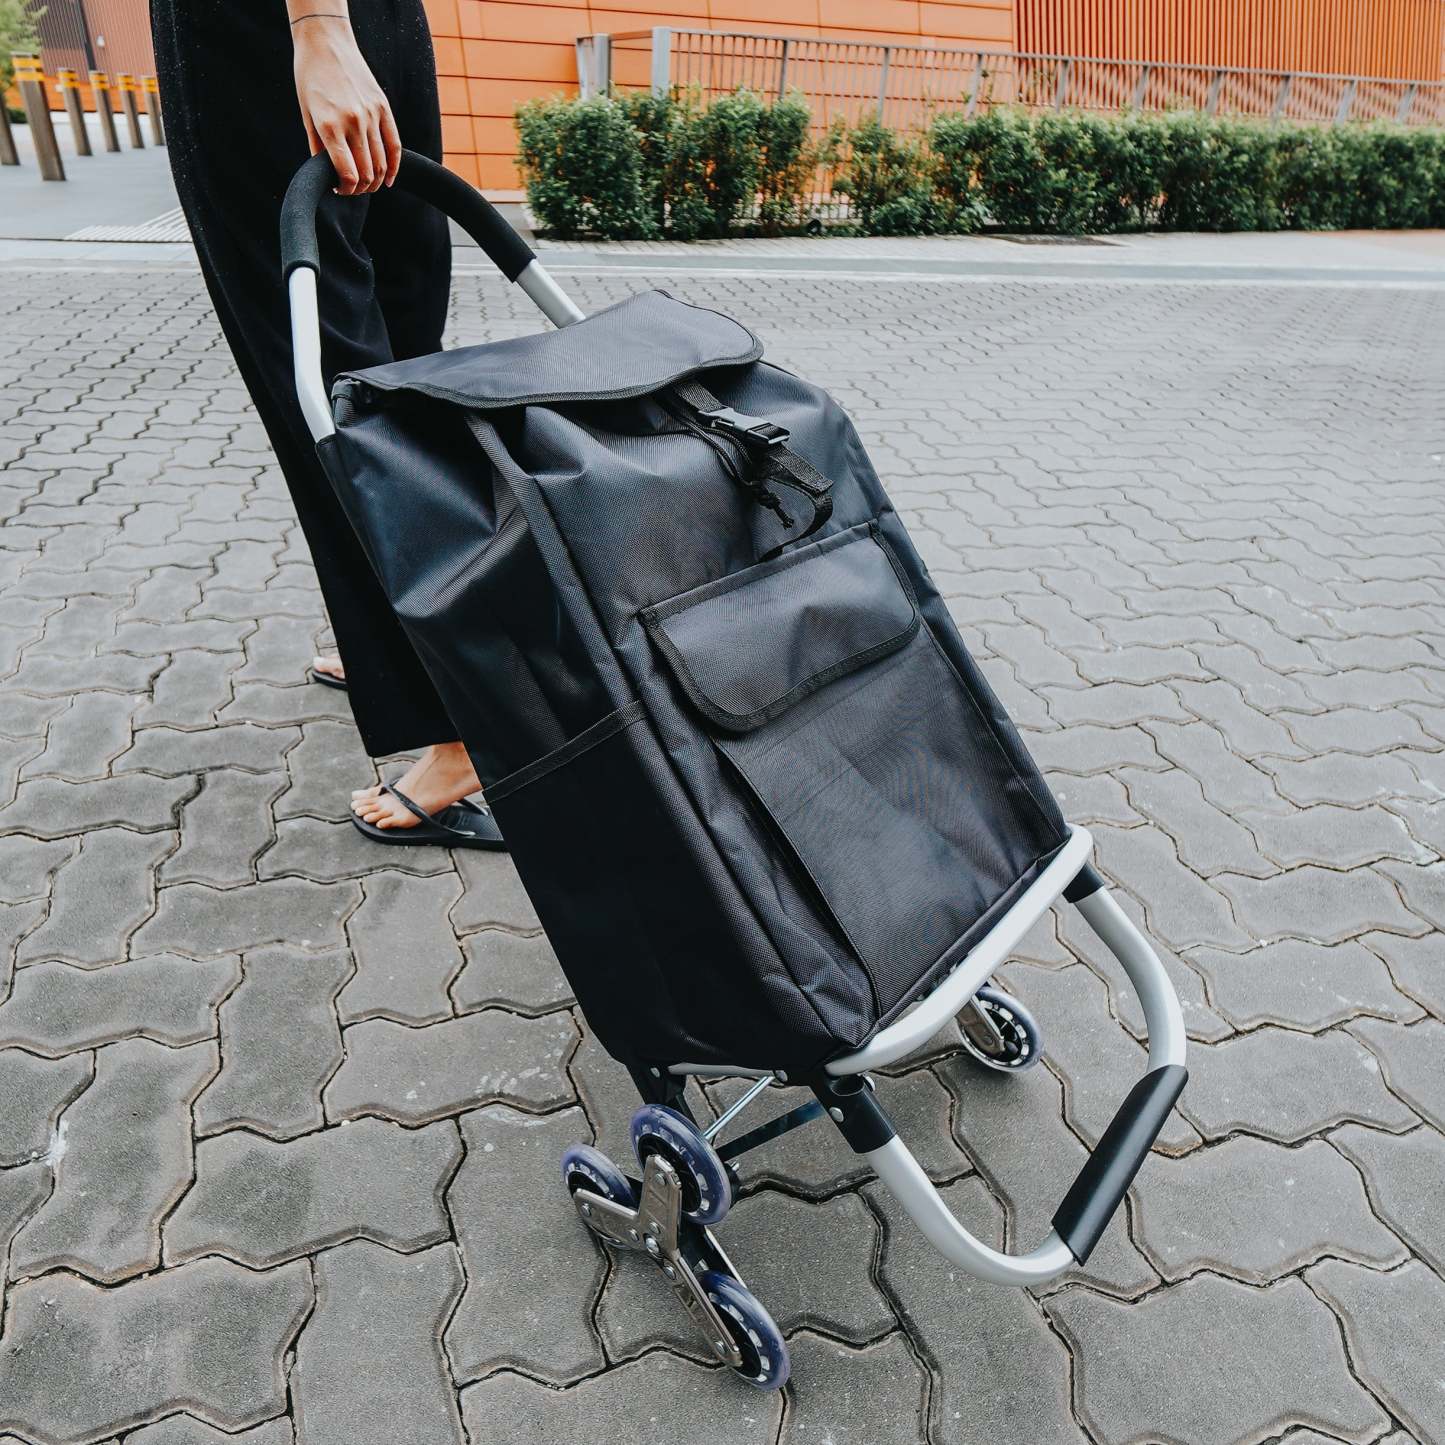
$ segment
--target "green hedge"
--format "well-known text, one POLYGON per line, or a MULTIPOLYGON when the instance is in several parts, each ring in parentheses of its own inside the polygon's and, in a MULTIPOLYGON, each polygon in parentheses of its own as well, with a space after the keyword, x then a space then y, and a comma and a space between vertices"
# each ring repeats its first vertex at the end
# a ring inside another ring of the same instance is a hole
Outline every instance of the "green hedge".
POLYGON ((554 235, 690 239, 726 235, 742 224, 768 235, 798 228, 810 221, 820 169, 830 172, 832 191, 850 199, 850 228, 867 234, 894 235, 971 231, 989 223, 1013 231, 1072 234, 1141 230, 1250 230, 1445 226, 1445 132, 1381 125, 1322 128, 1206 116, 1196 112, 1100 116, 996 108, 972 118, 943 113, 925 135, 900 135, 873 121, 811 141, 808 106, 795 96, 770 104, 745 90, 703 106, 689 95, 537 100, 518 111, 520 158, 533 212, 554 235))

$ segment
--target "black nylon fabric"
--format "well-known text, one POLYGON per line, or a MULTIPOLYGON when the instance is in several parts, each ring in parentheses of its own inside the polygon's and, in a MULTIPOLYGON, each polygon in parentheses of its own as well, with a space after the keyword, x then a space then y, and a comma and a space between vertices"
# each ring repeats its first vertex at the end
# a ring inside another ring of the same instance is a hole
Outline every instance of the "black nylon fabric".
POLYGON ((337 436, 321 449, 340 496, 475 762, 530 897, 590 1022, 610 1052, 630 1063, 710 1062, 799 1072, 858 1045, 954 965, 1066 840, 1066 825, 1012 725, 970 657, 846 417, 821 390, 758 359, 757 342, 735 322, 650 292, 558 332, 372 369, 337 383, 337 436), (746 452, 687 426, 668 387, 694 374, 726 405, 789 429, 788 447, 832 482, 833 516, 816 536, 801 542, 739 482, 746 452))

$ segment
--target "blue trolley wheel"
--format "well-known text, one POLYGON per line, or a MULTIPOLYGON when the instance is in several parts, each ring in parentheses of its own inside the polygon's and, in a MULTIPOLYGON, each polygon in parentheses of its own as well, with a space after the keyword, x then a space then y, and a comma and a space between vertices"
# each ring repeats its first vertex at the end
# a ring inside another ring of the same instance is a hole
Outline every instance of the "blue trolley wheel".
POLYGON ((574 1145, 567 1149, 562 1158, 561 1169, 563 1181, 570 1194, 584 1189, 627 1208, 635 1208, 637 1202, 635 1190, 631 1181, 606 1154, 591 1145, 574 1145))
POLYGON ((997 1053, 986 1052, 973 1043, 965 1030, 962 1044, 971 1057, 985 1067, 1005 1073, 1017 1073, 1033 1066, 1041 1059, 1042 1037, 1039 1026, 1027 1009, 1013 996, 991 985, 982 985, 973 998, 993 1023, 1002 1040, 1002 1050, 997 1053))
POLYGON ((657 1152, 677 1170, 682 1181, 682 1216, 700 1225, 714 1225, 725 1217, 732 1204, 732 1188, 725 1165, 711 1145, 692 1122, 677 1110, 655 1104, 644 1104, 634 1114, 631 1124, 631 1138, 639 1163, 645 1168, 647 1156, 657 1152))
POLYGON ((790 1363, 786 1345, 776 1324, 757 1299, 734 1276, 711 1269, 700 1276, 700 1285, 719 1314, 742 1355, 742 1364, 734 1367, 734 1372, 754 1388, 770 1391, 780 1389, 789 1377, 790 1363))

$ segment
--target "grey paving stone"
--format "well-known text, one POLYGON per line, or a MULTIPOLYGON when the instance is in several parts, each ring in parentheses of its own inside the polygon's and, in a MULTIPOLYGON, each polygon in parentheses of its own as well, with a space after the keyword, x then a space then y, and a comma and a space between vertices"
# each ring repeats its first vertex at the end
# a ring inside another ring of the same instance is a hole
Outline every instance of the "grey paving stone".
POLYGON ((1261 941, 1287 937, 1300 938, 1322 943, 1338 942, 1375 929, 1419 934, 1426 925, 1402 906, 1397 893, 1384 878, 1366 869, 1347 873, 1306 865, 1264 880, 1232 874, 1218 875, 1212 883, 1228 896, 1241 925, 1261 941))
POLYGON ((722 1378, 720 1369, 706 1369, 659 1351, 560 1391, 506 1370, 464 1389, 460 1398, 470 1445, 556 1445, 557 1441, 587 1439, 604 1419, 622 1422, 630 1445, 772 1445, 784 1410, 781 1395, 754 1392, 722 1378))
POLYGON ((321 1253, 316 1260, 317 1305, 298 1342, 291 1386, 295 1407, 297 1445, 466 1445, 455 1391, 437 1343, 464 1283, 456 1248, 449 1243, 404 1256, 369 1242, 357 1241, 321 1253))
POLYGON ((1440 1019, 1445 1020, 1445 950, 1441 949, 1438 934, 1410 937, 1384 933, 1372 933, 1363 936, 1360 941, 1385 963, 1397 987, 1440 1019))
MULTIPOLYGON (((337 822, 346 822, 350 812, 350 795, 352 790, 369 786, 376 781, 376 768, 363 749, 354 725, 350 722, 306 721, 300 742, 287 753, 286 762, 293 784, 275 805, 277 818, 309 815, 337 822)), ((310 690, 323 691, 319 686, 310 690)))
MULTIPOLYGON (((766 1189, 736 1203, 719 1229, 719 1237, 750 1289, 786 1335, 807 1326, 855 1344, 866 1343, 896 1329, 898 1322, 870 1275, 880 1241, 878 1222, 860 1196, 846 1192, 820 1204, 803 1201, 766 1189)), ((617 1255, 596 1316, 610 1360, 629 1359, 658 1344, 707 1363, 712 1353, 658 1270, 639 1256, 617 1255)))
POLYGON ((1367 1045, 1379 1060, 1388 1086, 1426 1120, 1445 1132, 1445 1024, 1428 1018, 1407 1027, 1381 1020, 1361 1019, 1350 1026, 1350 1031, 1367 1045))
MULTIPOLYGON (((302 681, 292 685, 279 685, 261 682, 242 682, 235 687, 234 696, 219 709, 218 718, 223 722, 249 720, 267 724, 307 723, 321 721, 344 723, 354 731, 350 709, 344 697, 335 690, 302 681)), ((255 599, 247 599, 245 594, 234 594, 236 609, 249 605, 254 608, 255 599)), ((311 616, 315 607, 314 601, 308 597, 297 610, 311 616)))
POLYGON ((1052 773, 1084 774, 1115 771, 1131 763, 1142 768, 1163 766, 1163 762, 1149 736, 1137 727, 1104 727, 1088 724, 1070 727, 1058 733, 1038 734, 1031 740, 1030 749, 1040 767, 1052 773))
MULTIPOLYGON (((1092 1149, 1135 1081, 1147 1071, 1147 1054, 1109 1013, 1107 987, 1091 970, 1081 965, 1046 971, 1023 964, 1010 966, 1000 976, 1004 986, 1028 1006, 1044 1033, 1044 1060, 1063 1081, 1064 1117, 1092 1149)), ((1163 1129, 1158 1147, 1169 1153, 1185 1152, 1200 1143, 1199 1134, 1176 1111, 1163 1129)))
POLYGON ((55 1177, 54 1193, 11 1242, 11 1274, 36 1274, 59 1267, 73 1270, 110 1285, 160 1264, 160 1221, 189 1184, 192 1159, 188 1106, 219 1067, 216 1046, 205 1042, 177 1050, 139 1038, 110 1045, 96 1053, 94 1081, 62 1115, 49 1157, 55 1177))
MULTIPOLYGON (((1416 865, 1387 861, 1378 865, 1377 872, 1383 874, 1397 885, 1406 907, 1416 917, 1438 930, 1445 931, 1445 861, 1416 865)), ((1388 922, 1377 925, 1388 930, 1417 934, 1423 931, 1421 925, 1412 919, 1410 925, 1393 929, 1388 922)))
POLYGON ((341 1062, 343 1054, 340 1030, 334 1011, 335 999, 353 967, 347 951, 312 953, 280 946, 249 952, 244 961, 244 977, 219 1010, 222 1070, 196 1101, 194 1116, 199 1135, 241 1126, 282 1140, 322 1127, 325 1121, 321 1097, 323 1086, 341 1062))
POLYGON ((1383 1221, 1406 1241, 1414 1252, 1423 1257, 1437 1272, 1445 1271, 1445 1215, 1439 1205, 1445 1194, 1445 1138, 1427 1126, 1402 1135, 1392 1136, 1351 1124, 1330 1135, 1331 1142, 1360 1167, 1372 1203, 1383 1221))
MULTIPOLYGON (((332 822, 306 815, 282 819, 271 834, 269 815, 265 820, 267 846, 257 862, 257 873, 262 879, 283 876, 299 876, 323 882, 352 877, 361 877, 374 871, 378 864, 378 846, 347 821, 332 822)), ((448 851, 433 847, 418 847, 410 849, 390 848, 386 863, 390 870, 417 875, 453 872, 448 851)))
POLYGON ((132 747, 115 761, 114 770, 117 774, 135 769, 168 777, 208 770, 236 768, 261 773, 277 770, 289 748, 299 742, 300 730, 293 727, 263 727, 246 721, 197 731, 184 731, 168 727, 147 727, 136 732, 132 747))
POLYGON ((1136 1237, 1154 1266, 1171 1282, 1205 1268, 1246 1282, 1265 1283, 1330 1254, 1378 1267, 1395 1265, 1407 1257, 1401 1243, 1372 1213, 1357 1171, 1323 1140, 1311 1140, 1294 1149, 1262 1140, 1238 1137, 1177 1160, 1151 1155, 1136 1178, 1132 1193, 1136 1237))
POLYGON ((242 951, 273 943, 286 943, 309 949, 345 946, 343 924, 360 902, 360 886, 353 882, 326 885, 290 878, 261 882, 243 889, 220 890, 201 884, 179 884, 160 889, 155 914, 131 940, 132 953, 171 950, 199 958, 221 952, 242 951))
POLYGON ((1182 863, 1204 876, 1227 871, 1265 877, 1278 870, 1261 854, 1251 833, 1232 817, 1206 801, 1198 779, 1179 768, 1158 772, 1127 768, 1118 772, 1133 807, 1172 837, 1182 863))
POLYGON ((1130 806, 1125 788, 1117 779, 1105 774, 1095 774, 1082 777, 1068 774, 1048 774, 1047 778, 1050 788, 1069 822, 1088 825, 1107 823, 1122 827, 1131 827, 1143 822, 1144 818, 1130 806))
POLYGON ((1426 849, 1437 856, 1445 856, 1445 803, 1427 803, 1409 799, 1391 798, 1388 804, 1390 810, 1405 820, 1413 837, 1426 849))
POLYGON ((136 701, 122 694, 95 692, 78 694, 66 710, 49 722, 45 751, 22 766, 21 778, 30 778, 47 775, 78 781, 105 776, 111 759, 117 757, 129 747, 131 738, 131 717, 136 701))
POLYGON ((47 896, 54 871, 75 855, 78 846, 70 839, 44 843, 22 834, 0 835, 0 902, 10 904, 47 896))
POLYGON ((220 770, 202 775, 199 792, 182 806, 180 847, 162 865, 158 873, 162 884, 197 882, 229 887, 251 882, 255 876, 255 860, 273 839, 274 827, 269 807, 285 786, 284 773, 253 774, 237 770, 220 770))
POLYGON ((1189 1055, 1190 1081, 1179 1108, 1210 1139, 1240 1130, 1288 1144, 1346 1121, 1369 1123, 1392 1131, 1410 1127, 1416 1116, 1384 1086, 1378 1061, 1363 1045, 1343 1032, 1333 1031, 1314 1036, 1266 1026, 1222 1044, 1194 1048, 1189 1055))
POLYGON ((19 1165, 44 1155, 50 1146, 52 1133, 62 1111, 92 1079, 93 1060, 83 1055, 52 1061, 17 1048, 0 1049, 0 1100, 5 1101, 0 1113, 0 1169, 19 1165))
POLYGON ((1269 1022, 1314 1031, 1364 1014, 1393 1019, 1417 1018, 1417 1006, 1393 986, 1388 969, 1357 940, 1328 946, 1299 940, 1281 940, 1240 954, 1211 949, 1191 949, 1188 960, 1207 977, 1211 996, 1218 1011, 1242 1029, 1269 1022))
POLYGON ((196 962, 169 954, 136 959, 104 969, 84 970, 61 963, 37 965, 18 971, 10 997, 0 1007, 0 1047, 26 1049, 56 1057, 135 1036, 178 1047, 216 1036, 216 1008, 240 980, 240 961, 231 955, 196 962))
MULTIPOLYGON (((1307 1284, 1333 1308, 1341 1320, 1357 1373, 1421 1443, 1437 1439, 1441 1420, 1441 1380, 1445 1380, 1445 1334, 1437 1327, 1445 1309, 1445 1281, 1415 1260, 1386 1275, 1342 1261, 1325 1261, 1306 1273, 1307 1284)), ((1399 1431, 1381 1445, 1410 1445, 1410 1437, 1399 1431)))
POLYGON ((45 923, 22 942, 16 962, 58 959, 92 967, 114 963, 126 957, 128 939, 153 909, 152 869, 175 847, 175 836, 168 833, 141 834, 115 827, 86 833, 75 856, 59 868, 52 887, 51 909, 45 923))
POLYGON ((1368 757, 1332 752, 1298 760, 1263 759, 1260 764, 1271 772, 1280 795, 1301 807, 1330 803, 1350 807, 1376 802, 1389 802, 1399 797, 1432 800, 1435 796, 1410 765, 1404 752, 1368 757))
POLYGON ((1224 736, 1219 730, 1205 722, 1178 724, 1149 720, 1143 724, 1163 758, 1196 776, 1209 803, 1229 815, 1252 808, 1264 811, 1285 811, 1285 805, 1275 787, 1270 773, 1246 761, 1230 750, 1224 736))
MULTIPOLYGON (((0 1170, 0 1307, 5 1304, 6 1256, 12 1238, 43 1204, 52 1192, 53 1176, 48 1160, 42 1159, 29 1163, 0 1170)), ((9 1342, 0 1337, 0 1347, 9 1342)))
POLYGON ((123 1445, 295 1445, 291 1419, 283 1416, 237 1434, 220 1431, 189 1415, 176 1415, 156 1424, 147 1426, 126 1436, 123 1445))
POLYGON ((1207 682, 1175 680, 1169 685, 1189 711, 1221 733, 1230 749, 1247 760, 1267 755, 1296 756, 1303 751, 1298 743, 1278 720, 1248 703, 1240 690, 1228 681, 1217 679, 1207 682))
POLYGON ((165 1257, 168 1265, 214 1252, 257 1269, 359 1237, 409 1252, 437 1242, 450 1233, 441 1198, 462 1152, 455 1126, 446 1122, 411 1131, 378 1119, 366 1119, 279 1143, 239 1130, 199 1141, 195 1147, 195 1182, 165 1225, 165 1257))
POLYGON ((462 892, 457 879, 449 874, 431 878, 411 877, 388 869, 375 871, 364 881, 364 902, 348 922, 348 931, 357 969, 339 997, 338 1006, 343 1023, 379 1016, 417 1025, 450 1016, 451 1004, 446 990, 462 966, 462 955, 447 917, 462 892))
POLYGON ((1322 804, 1289 814, 1243 814, 1240 819, 1254 835, 1262 851, 1281 866, 1291 868, 1306 862, 1331 868, 1348 869, 1389 857, 1418 861, 1429 856, 1410 836, 1401 818, 1375 804, 1353 809, 1322 804))
MULTIPOLYGON (((590 1319, 606 1268, 602 1250, 577 1218, 560 1179, 560 1157, 569 1144, 585 1141, 589 1130, 580 1109, 568 1109, 546 1116, 527 1115, 502 1105, 491 1105, 463 1117, 461 1125, 467 1155, 447 1193, 447 1205, 466 1273, 467 1287, 444 1337, 454 1377, 463 1383, 507 1366, 559 1384, 599 1370, 604 1358, 590 1319)), ((472 1410, 466 1413, 475 1444, 472 1410)))
POLYGON ((1300 1280, 1291 1278, 1258 1290, 1206 1273, 1155 1293, 1147 1300, 1128 1307, 1084 1289, 1070 1289, 1050 1298, 1045 1305, 1070 1342, 1075 1363, 1075 1398, 1080 1417, 1097 1438, 1120 1442, 1153 1439, 1187 1440, 1192 1445, 1227 1445, 1274 1436, 1299 1423, 1347 1440, 1367 1440, 1389 1426, 1378 1404, 1351 1378, 1335 1323, 1300 1280), (1181 1343, 1209 1341, 1210 1369, 1200 1373, 1195 1351, 1181 1343))
POLYGON ((900 1445, 924 1438, 924 1415, 927 1384, 923 1369, 901 1332, 865 1349, 853 1349, 823 1336, 802 1332, 788 1341, 793 1372, 779 1445, 900 1445))
POLYGON ((141 1278, 116 1289, 103 1289, 64 1271, 14 1287, 0 1349, 0 1426, 45 1441, 87 1442, 189 1408, 202 1411, 209 1422, 229 1432, 244 1430, 284 1411, 287 1402, 283 1360, 314 1296, 307 1268, 299 1263, 259 1275, 217 1258, 141 1278))
POLYGON ((87 834, 110 825, 122 825, 132 830, 151 831, 173 827, 180 803, 197 789, 192 778, 161 778, 139 775, 74 784, 54 779, 39 779, 20 785, 12 803, 0 809, 0 831, 12 831, 50 839, 87 834))
POLYGON ((415 1028, 379 1018, 350 1026, 344 1033, 346 1059, 324 1090, 327 1115, 333 1120, 373 1114, 413 1125, 496 1101, 530 1112, 550 1111, 574 1100, 576 1094, 564 1068, 579 1039, 579 1031, 567 1012, 531 1019, 498 1008, 415 1028))
MULTIPOLYGON (((502 928, 520 932, 537 932, 541 926, 511 861, 505 854, 475 850, 462 850, 452 855, 464 885, 463 895, 452 911, 452 923, 459 933, 468 933, 485 928, 502 928)), ((4 825, 4 814, 0 812, 0 825, 4 825)))
MULTIPOLYGON (((885 1222, 884 1245, 878 1268, 879 1279, 898 1310, 915 1348, 931 1369, 930 1436, 939 1439, 956 1438, 959 1422, 967 1420, 970 1435, 997 1445, 1043 1445, 1058 1441, 1074 1444, 1087 1439, 1072 1418, 1069 1399, 1070 1357, 1034 1299, 1024 1290, 994 1288, 948 1267, 881 1185, 873 1184, 864 1191, 885 1222)), ((997 1248, 1002 1246, 1002 1213, 978 1179, 969 1179, 942 1190, 947 1205, 972 1232, 997 1248)))
POLYGON ((1282 712, 1278 716, 1309 753, 1341 752, 1361 754, 1376 754, 1402 747, 1431 747, 1432 741, 1414 717, 1398 708, 1376 710, 1350 707, 1337 707, 1316 715, 1282 712))
MULTIPOLYGON (((1063 1120, 1063 1085, 1043 1066, 1013 1076, 988 1071, 962 1058, 939 1065, 936 1070, 955 1097, 954 1134, 1005 1208, 1007 1248, 1016 1252, 1033 1248, 1049 1233, 1053 1213, 1089 1153, 1063 1120)), ((1158 1284, 1157 1274, 1130 1241, 1122 1210, 1109 1225, 1093 1255, 1077 1276, 1123 1296, 1133 1297, 1158 1284)))
POLYGON ((465 966, 449 990, 457 1008, 463 1012, 500 1005, 523 1013, 541 1013, 573 1003, 572 994, 555 955, 544 935, 522 935, 499 929, 485 929, 464 939, 465 966))
POLYGON ((258 627, 246 640, 246 663, 236 674, 237 681, 266 681, 279 684, 292 682, 304 676, 314 651, 314 635, 317 626, 314 617, 296 618, 284 616, 263 617, 258 627))

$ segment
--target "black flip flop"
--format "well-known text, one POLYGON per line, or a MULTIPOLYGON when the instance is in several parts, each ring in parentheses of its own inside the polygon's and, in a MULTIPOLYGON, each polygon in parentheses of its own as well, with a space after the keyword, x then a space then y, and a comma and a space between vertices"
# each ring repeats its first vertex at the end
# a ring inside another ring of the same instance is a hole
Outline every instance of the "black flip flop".
POLYGON ((330 688, 344 691, 348 689, 348 683, 342 678, 338 678, 332 675, 312 667, 309 671, 309 680, 330 688))
POLYGON ((352 824, 369 839, 388 845, 435 845, 454 848, 475 848, 505 852, 507 845, 489 811, 467 800, 450 805, 434 815, 427 812, 391 784, 383 784, 381 789, 403 804, 420 821, 413 827, 382 829, 351 813, 352 824))

